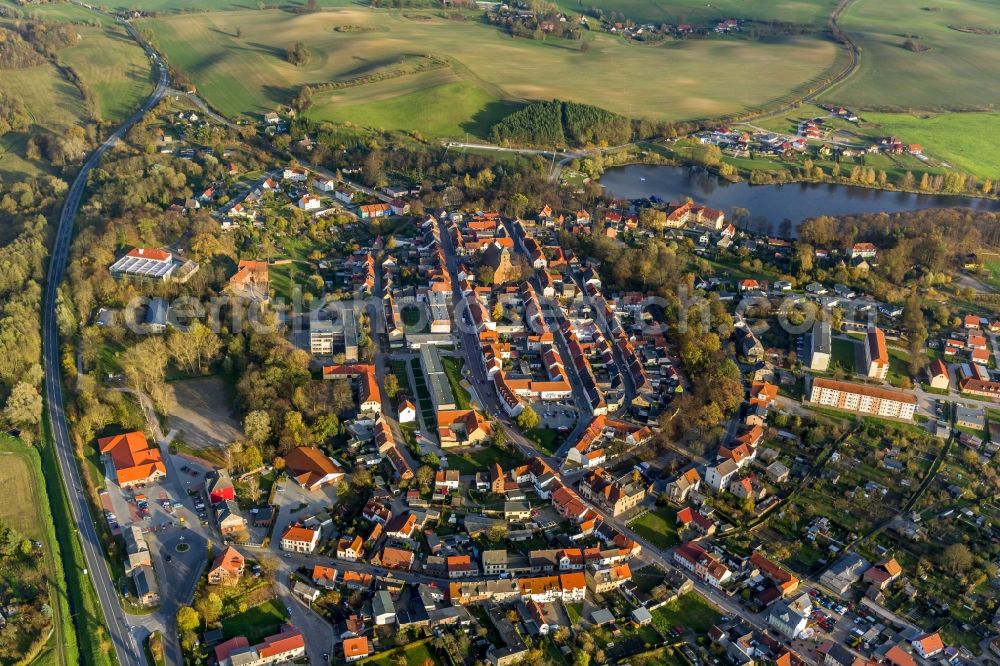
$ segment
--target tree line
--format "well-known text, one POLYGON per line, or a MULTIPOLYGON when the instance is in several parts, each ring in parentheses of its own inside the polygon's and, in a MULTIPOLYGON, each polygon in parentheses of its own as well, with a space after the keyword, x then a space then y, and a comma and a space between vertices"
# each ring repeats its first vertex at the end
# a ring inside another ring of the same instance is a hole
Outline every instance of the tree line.
POLYGON ((42 380, 40 331, 41 283, 45 271, 47 217, 68 188, 65 182, 53 177, 38 179, 29 179, 8 185, 0 184, 0 217, 6 220, 14 235, 7 244, 0 247, 0 401, 3 405, 2 419, 6 427, 19 430, 23 440, 30 442, 36 440, 41 416, 42 404, 39 388, 42 380))

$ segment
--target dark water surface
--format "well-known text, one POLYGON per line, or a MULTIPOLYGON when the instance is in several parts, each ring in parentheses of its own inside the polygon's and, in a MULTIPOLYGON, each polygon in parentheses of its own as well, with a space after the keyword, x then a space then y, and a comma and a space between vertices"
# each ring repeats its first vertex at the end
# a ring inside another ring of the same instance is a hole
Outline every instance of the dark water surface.
POLYGON ((887 191, 846 185, 821 183, 802 183, 751 186, 748 182, 730 183, 698 168, 670 166, 632 165, 608 169, 599 180, 609 194, 615 198, 634 199, 657 196, 667 201, 677 201, 685 197, 730 214, 735 206, 749 210, 753 229, 778 233, 780 223, 787 218, 796 226, 805 219, 821 215, 831 216, 875 212, 898 212, 928 208, 961 206, 982 210, 1000 211, 1000 201, 959 196, 929 195, 887 191))

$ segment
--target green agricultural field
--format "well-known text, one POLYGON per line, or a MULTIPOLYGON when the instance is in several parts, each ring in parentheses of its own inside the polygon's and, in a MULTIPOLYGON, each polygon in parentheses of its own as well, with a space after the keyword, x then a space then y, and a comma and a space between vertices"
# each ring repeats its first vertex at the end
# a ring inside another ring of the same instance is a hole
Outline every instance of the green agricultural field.
POLYGON ((46 63, 34 67, 18 70, 4 70, 0 76, 0 90, 22 100, 35 125, 25 133, 9 133, 0 139, 0 177, 13 180, 39 174, 45 168, 42 164, 26 159, 24 149, 28 136, 42 129, 55 133, 60 133, 83 122, 84 102, 77 88, 65 79, 53 65, 46 63))
MULTIPOLYGON (((256 8, 258 2, 245 0, 127 0, 113 0, 103 5, 111 9, 138 9, 159 14, 164 14, 184 12, 200 12, 234 10, 243 10, 256 8)), ((319 8, 350 6, 360 4, 353 0, 316 0, 319 8)), ((286 9, 297 6, 304 7, 306 0, 294 0, 288 3, 268 1, 265 5, 276 6, 281 6, 286 9)))
POLYGON ((631 19, 641 22, 678 24, 689 23, 696 25, 707 24, 723 18, 735 18, 753 20, 772 20, 822 26, 836 3, 834 0, 716 0, 710 3, 700 0, 674 0, 668 3, 654 0, 560 0, 558 4, 565 10, 583 12, 585 7, 597 7, 608 13, 619 12, 631 19))
POLYGON ((882 134, 900 136, 906 143, 918 143, 922 145, 925 153, 981 178, 1000 178, 1000 136, 996 130, 1000 125, 1000 113, 957 113, 921 116, 905 114, 873 113, 864 113, 864 121, 878 125, 882 134))
POLYGON ((310 116, 371 126, 417 130, 429 136, 479 135, 512 104, 530 100, 560 98, 598 104, 629 116, 666 120, 715 116, 765 104, 824 74, 838 57, 837 46, 819 37, 806 35, 761 42, 725 39, 676 41, 658 45, 630 45, 615 36, 594 32, 586 36, 590 49, 583 53, 577 43, 555 39, 542 42, 510 37, 475 20, 456 21, 413 10, 373 10, 350 7, 303 15, 276 10, 193 13, 141 21, 172 64, 190 77, 207 100, 227 115, 259 115, 291 100, 299 86, 395 75, 391 79, 317 92, 310 116), (398 76, 405 63, 420 55, 432 55, 447 62, 446 67, 398 76), (311 53, 309 63, 297 68, 286 61, 285 50, 301 40, 311 53), (352 31, 336 31, 340 26, 352 26, 352 31))
MULTIPOLYGON (((19 98, 25 105, 35 124, 25 133, 10 133, 0 139, 0 177, 14 179, 34 176, 46 170, 46 165, 28 159, 25 151, 28 137, 44 130, 58 135, 70 127, 82 125, 89 120, 92 112, 101 120, 120 121, 135 109, 152 89, 150 65, 142 50, 128 38, 124 31, 110 20, 79 6, 65 3, 54 3, 27 8, 13 7, 20 16, 50 21, 80 23, 76 29, 82 38, 78 44, 60 51, 57 58, 77 72, 83 83, 94 94, 93 109, 89 109, 79 89, 62 73, 49 63, 22 70, 4 70, 0 79, 0 90, 19 98)), ((0 2, 0 6, 12 7, 8 2, 0 2)))
POLYGON ((416 130, 429 136, 459 137, 466 133, 482 137, 487 136, 492 125, 517 108, 515 103, 497 101, 475 82, 458 80, 450 70, 439 70, 409 77, 408 81, 391 80, 365 86, 365 90, 349 89, 318 95, 318 104, 305 114, 315 120, 362 123, 366 126, 386 130, 416 130), (385 100, 359 101, 359 93, 363 93, 365 98, 378 97, 380 92, 389 96, 385 100))
POLYGON ((877 108, 885 110, 939 110, 982 109, 1000 100, 1000 58, 995 57, 1000 47, 1000 34, 973 34, 955 28, 1000 31, 1000 3, 977 0, 930 0, 923 2, 908 0, 857 0, 848 9, 839 22, 862 50, 860 69, 849 79, 826 94, 824 100, 865 108, 877 108), (915 52, 903 45, 908 36, 925 51, 915 52))
POLYGON ((29 19, 63 23, 87 23, 92 24, 96 22, 102 25, 114 25, 114 20, 109 17, 87 9, 79 5, 66 2, 35 4, 28 6, 18 5, 4 0, 0 2, 0 6, 14 12, 19 16, 29 19))
POLYGON ((129 116, 152 91, 151 64, 141 48, 118 27, 100 28, 82 26, 77 28, 81 38, 79 44, 61 51, 60 59, 73 67, 86 87, 93 93, 95 105, 94 111, 99 119, 118 122, 129 116))

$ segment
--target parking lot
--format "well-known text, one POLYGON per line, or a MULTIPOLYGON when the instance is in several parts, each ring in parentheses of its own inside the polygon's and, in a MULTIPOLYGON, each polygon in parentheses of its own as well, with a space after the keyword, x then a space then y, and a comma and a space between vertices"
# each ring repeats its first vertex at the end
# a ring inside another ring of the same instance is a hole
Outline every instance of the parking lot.
POLYGON ((279 485, 274 497, 274 502, 277 507, 274 523, 272 546, 276 548, 280 543, 280 536, 290 524, 304 519, 322 510, 326 510, 337 503, 336 486, 330 485, 314 491, 310 491, 287 479, 283 478, 277 481, 279 485))
POLYGON ((562 401, 538 401, 532 404, 531 406, 541 419, 540 427, 557 429, 562 428, 567 428, 571 429, 576 426, 578 418, 577 410, 570 399, 562 401))

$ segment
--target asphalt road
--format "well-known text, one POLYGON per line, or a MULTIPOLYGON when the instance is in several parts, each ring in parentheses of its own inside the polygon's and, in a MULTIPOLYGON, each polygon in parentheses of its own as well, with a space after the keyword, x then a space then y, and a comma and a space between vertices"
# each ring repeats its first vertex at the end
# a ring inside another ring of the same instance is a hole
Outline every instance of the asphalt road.
MULTIPOLYGON (((123 666, 147 664, 143 649, 132 633, 129 620, 121 609, 115 586, 104 560, 105 546, 100 540, 88 507, 75 457, 65 414, 58 333, 55 314, 57 290, 65 272, 75 218, 84 193, 90 171, 98 164, 105 153, 137 122, 161 100, 168 86, 168 72, 159 60, 154 58, 159 77, 156 87, 144 104, 109 136, 86 160, 70 187, 61 211, 46 282, 42 326, 45 379, 45 396, 51 430, 62 478, 83 548, 88 574, 92 580, 102 608, 105 623, 119 663, 123 666)), ((83 609, 74 609, 78 614, 83 609)))

